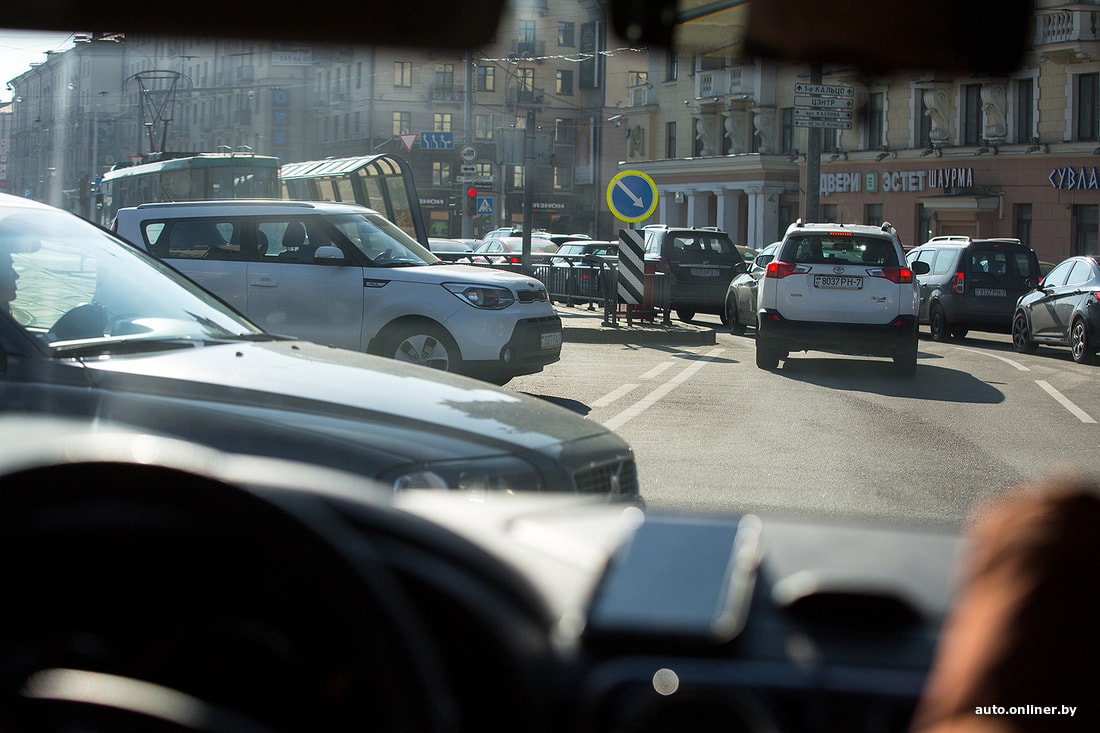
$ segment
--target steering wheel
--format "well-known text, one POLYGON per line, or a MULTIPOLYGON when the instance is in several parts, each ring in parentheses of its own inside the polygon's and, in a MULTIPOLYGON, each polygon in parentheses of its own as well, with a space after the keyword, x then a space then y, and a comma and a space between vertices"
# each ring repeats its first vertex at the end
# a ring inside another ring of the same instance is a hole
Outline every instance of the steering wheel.
POLYGON ((424 627, 373 544, 341 518, 326 500, 301 492, 245 488, 179 469, 131 463, 88 462, 44 466, 0 477, 0 582, 7 592, 0 608, 0 728, 7 730, 181 730, 329 730, 362 729, 443 731, 449 729, 449 693, 424 627))

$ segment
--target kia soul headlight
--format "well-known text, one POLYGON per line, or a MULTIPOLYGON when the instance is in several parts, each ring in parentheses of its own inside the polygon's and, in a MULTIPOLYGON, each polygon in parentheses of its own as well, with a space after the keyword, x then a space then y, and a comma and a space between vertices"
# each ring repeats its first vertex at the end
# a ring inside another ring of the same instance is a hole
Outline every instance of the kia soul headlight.
POLYGON ((472 306, 482 309, 503 309, 515 303, 515 297, 511 290, 501 287, 485 285, 473 285, 465 283, 444 283, 443 287, 472 306))

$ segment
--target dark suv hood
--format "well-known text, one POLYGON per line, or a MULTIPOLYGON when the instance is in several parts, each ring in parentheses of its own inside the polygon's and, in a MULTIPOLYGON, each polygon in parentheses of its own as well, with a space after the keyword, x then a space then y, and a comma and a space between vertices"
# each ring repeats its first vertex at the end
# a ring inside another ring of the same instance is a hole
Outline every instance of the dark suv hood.
POLYGON ((608 430, 570 411, 531 396, 490 386, 483 382, 373 356, 297 341, 244 342, 81 361, 50 360, 62 369, 60 378, 22 380, 5 388, 5 408, 84 416, 120 422, 232 451, 294 458, 373 476, 399 465, 498 455, 517 455, 553 473, 548 464, 591 449, 629 454, 628 445, 608 430), (84 379, 70 371, 83 365, 84 379))

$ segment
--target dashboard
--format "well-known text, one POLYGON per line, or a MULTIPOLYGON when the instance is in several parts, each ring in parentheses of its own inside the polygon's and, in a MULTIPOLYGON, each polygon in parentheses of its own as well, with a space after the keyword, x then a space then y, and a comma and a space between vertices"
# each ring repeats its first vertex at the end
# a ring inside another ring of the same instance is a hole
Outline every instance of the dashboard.
POLYGON ((0 611, 0 726, 13 730, 329 730, 362 729, 446 731, 906 731, 933 656, 964 545, 956 531, 771 517, 672 513, 560 495, 518 496, 421 492, 393 495, 350 475, 272 459, 236 456, 107 426, 21 418, 0 423, 0 577, 9 598, 0 611))

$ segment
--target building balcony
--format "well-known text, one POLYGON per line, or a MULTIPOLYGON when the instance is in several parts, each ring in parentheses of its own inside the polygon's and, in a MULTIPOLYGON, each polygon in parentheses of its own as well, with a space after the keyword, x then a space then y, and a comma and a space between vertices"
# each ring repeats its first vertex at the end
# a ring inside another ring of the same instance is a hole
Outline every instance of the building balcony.
POLYGON ((697 100, 711 99, 722 100, 731 96, 753 95, 755 91, 752 82, 752 75, 745 73, 744 67, 730 67, 722 69, 698 71, 695 75, 695 95, 697 100))
POLYGON ((1096 6, 1075 6, 1071 5, 1067 7, 1036 11, 1036 32, 1034 44, 1036 51, 1043 57, 1059 63, 1072 63, 1100 60, 1100 9, 1096 6))

